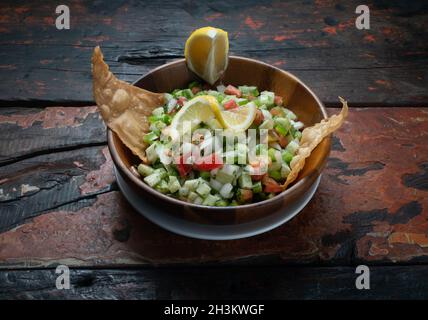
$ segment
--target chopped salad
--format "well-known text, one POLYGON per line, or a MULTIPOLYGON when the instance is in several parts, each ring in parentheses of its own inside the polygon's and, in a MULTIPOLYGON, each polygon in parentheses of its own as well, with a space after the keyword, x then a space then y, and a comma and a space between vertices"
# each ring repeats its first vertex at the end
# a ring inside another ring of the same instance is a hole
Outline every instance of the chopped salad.
POLYGON ((177 89, 166 95, 166 104, 154 110, 149 118, 150 132, 144 135, 143 139, 148 146, 146 150, 146 160, 135 165, 133 172, 149 186, 166 195, 194 204, 210 206, 233 206, 261 201, 270 198, 283 191, 282 185, 290 172, 290 163, 298 148, 304 124, 298 120, 296 114, 284 106, 283 98, 271 91, 260 91, 256 86, 219 86, 214 90, 193 81, 186 89, 177 89), (203 122, 197 112, 191 123, 192 136, 188 142, 179 142, 176 148, 170 132, 176 118, 183 117, 181 110, 188 109, 192 101, 197 101, 199 96, 216 103, 215 116, 207 117, 203 122), (252 130, 256 135, 246 135, 244 140, 228 139, 231 134, 226 128, 222 116, 240 115, 241 108, 246 110, 244 114, 245 119, 250 119, 249 127, 242 131, 246 133, 252 130))

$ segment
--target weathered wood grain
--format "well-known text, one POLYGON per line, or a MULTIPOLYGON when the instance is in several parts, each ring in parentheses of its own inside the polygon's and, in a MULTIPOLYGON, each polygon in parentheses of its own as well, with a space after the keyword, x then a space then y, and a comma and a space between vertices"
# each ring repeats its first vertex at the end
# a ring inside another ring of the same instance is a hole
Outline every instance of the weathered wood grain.
POLYGON ((113 190, 115 188, 112 184, 114 180, 110 155, 106 146, 97 146, 37 156, 7 165, 0 168, 0 232, 11 228, 34 216, 70 203, 92 197, 97 194, 113 190))
POLYGON ((370 266, 370 290, 357 290, 355 286, 355 267, 259 267, 176 268, 165 268, 130 270, 70 270, 70 290, 57 290, 55 284, 57 275, 54 269, 40 270, 0 271, 0 299, 83 299, 87 300, 98 299, 217 299, 290 299, 294 300, 307 299, 424 299, 428 299, 428 266, 370 266))
POLYGON ((92 147, 30 158, 1 167, 0 176, 8 178, 0 183, 4 198, 0 205, 1 226, 4 232, 0 234, 0 267, 36 267, 53 265, 60 262, 76 266, 95 266, 200 263, 249 263, 262 264, 268 262, 310 264, 350 264, 362 261, 370 263, 428 261, 428 201, 424 169, 428 160, 428 108, 353 108, 345 125, 335 136, 332 153, 317 192, 306 208, 290 222, 272 231, 253 238, 231 241, 201 241, 174 235, 152 224, 135 212, 126 202, 120 192, 114 190, 111 161, 104 147, 92 147), (28 191, 33 186, 41 190, 28 191))
POLYGON ((0 108, 0 156, 0 164, 9 163, 26 157, 44 153, 50 153, 75 147, 90 146, 106 143, 106 133, 105 126, 101 119, 96 106, 88 107, 49 107, 44 109, 28 108, 0 108))
POLYGON ((301 78, 328 104, 337 104, 337 96, 341 95, 359 105, 422 105, 428 100, 427 85, 428 46, 426 42, 428 26, 428 7, 425 1, 366 1, 371 10, 371 29, 362 31, 355 28, 355 9, 360 1, 294 1, 280 2, 267 0, 238 2, 218 0, 209 2, 195 1, 130 2, 122 1, 80 1, 69 3, 71 14, 71 29, 59 31, 55 27, 55 1, 32 3, 2 2, 0 13, 1 50, 0 55, 0 103, 5 106, 22 102, 50 104, 92 102, 90 66, 90 55, 94 45, 101 45, 113 72, 124 80, 133 81, 152 68, 182 56, 185 40, 193 29, 207 25, 218 26, 229 31, 231 53, 259 59, 291 71, 301 78))

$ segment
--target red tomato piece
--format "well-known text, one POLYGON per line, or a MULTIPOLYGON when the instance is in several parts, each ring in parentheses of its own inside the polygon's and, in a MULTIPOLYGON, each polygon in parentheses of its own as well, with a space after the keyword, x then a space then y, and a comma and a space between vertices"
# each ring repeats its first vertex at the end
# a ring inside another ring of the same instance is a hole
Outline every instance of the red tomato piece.
POLYGON ((191 90, 194 95, 195 95, 199 92, 201 91, 200 87, 195 86, 195 88, 194 86, 191 90))
POLYGON ((180 176, 183 177, 184 177, 191 172, 192 168, 192 165, 190 164, 185 163, 185 158, 184 156, 180 156, 177 161, 176 166, 180 176))
POLYGON ((282 106, 283 102, 283 98, 280 96, 276 96, 275 95, 274 100, 275 105, 282 106))
POLYGON ((234 95, 239 98, 240 98, 242 94, 241 95, 241 91, 237 88, 231 85, 228 85, 225 89, 224 93, 228 95, 234 95))
POLYGON ((254 120, 253 123, 254 124, 257 126, 258 126, 263 122, 264 118, 262 111, 261 112, 258 108, 256 111, 256 115, 254 120))
POLYGON ((193 165, 193 169, 197 170, 198 171, 210 171, 219 168, 223 166, 223 161, 221 157, 216 154, 212 154, 207 156, 202 157, 196 161, 193 165))
POLYGON ((279 183, 274 180, 266 175, 267 176, 264 176, 262 180, 262 184, 264 185, 264 192, 273 193, 278 193, 282 191, 283 190, 279 183))
POLYGON ((228 110, 238 108, 238 105, 233 99, 228 101, 224 104, 224 109, 228 110))
POLYGON ((183 104, 188 100, 184 97, 179 97, 177 100, 177 104, 181 106, 185 105, 183 104))

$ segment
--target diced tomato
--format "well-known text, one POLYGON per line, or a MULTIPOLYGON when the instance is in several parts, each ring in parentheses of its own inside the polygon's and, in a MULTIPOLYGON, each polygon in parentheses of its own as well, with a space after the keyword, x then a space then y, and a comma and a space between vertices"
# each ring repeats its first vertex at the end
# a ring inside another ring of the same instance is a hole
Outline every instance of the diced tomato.
POLYGON ((263 175, 251 175, 252 182, 253 181, 261 181, 265 175, 266 174, 261 174, 263 175))
POLYGON ((261 169, 260 161, 253 161, 255 162, 250 162, 250 164, 253 169, 251 173, 250 173, 252 181, 259 181, 267 174, 264 172, 262 172, 262 167, 261 169))
POLYGON ((180 156, 178 159, 177 163, 176 161, 176 166, 180 176, 183 177, 184 177, 192 171, 192 165, 190 164, 185 163, 186 158, 184 156, 180 156))
POLYGON ((262 180, 262 184, 264 185, 264 192, 271 193, 278 193, 284 190, 282 188, 277 181, 271 178, 266 175, 265 175, 262 180))
POLYGON ((238 104, 235 102, 236 101, 232 99, 228 101, 224 104, 224 109, 228 110, 238 108, 238 104))
POLYGON ((225 94, 230 95, 234 95, 239 98, 241 97, 241 91, 237 88, 231 85, 229 85, 225 88, 224 92, 225 94))
POLYGON ((253 192, 251 190, 245 189, 241 189, 239 190, 238 201, 241 203, 246 203, 251 202, 251 201, 253 197, 253 192))
POLYGON ((278 109, 280 108, 272 108, 270 111, 270 112, 272 115, 273 116, 281 116, 282 114, 281 110, 278 109))
POLYGON ((280 106, 282 106, 283 102, 283 98, 280 96, 276 96, 275 95, 274 100, 275 105, 280 106))
POLYGON ((285 148, 288 144, 289 143, 287 138, 285 136, 279 135, 278 136, 278 142, 282 148, 285 148))
POLYGON ((177 104, 181 106, 185 105, 183 104, 188 100, 184 97, 179 97, 177 100, 177 104))
POLYGON ((197 86, 196 86, 191 89, 191 90, 194 95, 195 95, 202 90, 201 89, 201 88, 197 86))
POLYGON ((254 120, 253 123, 254 124, 257 126, 258 126, 263 122, 264 118, 263 114, 261 110, 257 109, 256 111, 256 115, 254 120))
POLYGON ((212 154, 207 156, 199 158, 193 165, 193 169, 194 169, 198 171, 210 171, 219 168, 223 166, 223 159, 217 154, 212 154))

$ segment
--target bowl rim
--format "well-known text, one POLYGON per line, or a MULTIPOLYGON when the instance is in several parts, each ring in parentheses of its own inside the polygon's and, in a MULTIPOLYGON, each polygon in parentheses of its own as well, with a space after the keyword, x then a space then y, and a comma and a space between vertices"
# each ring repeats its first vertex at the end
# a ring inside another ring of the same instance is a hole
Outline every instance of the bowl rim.
MULTIPOLYGON (((114 165, 125 174, 127 178, 128 178, 138 186, 156 197, 159 197, 173 204, 204 210, 221 211, 233 209, 248 209, 266 205, 270 202, 278 201, 278 199, 295 192, 299 189, 314 175, 318 176, 322 173, 316 170, 315 170, 310 174, 293 184, 288 188, 271 198, 254 203, 232 206, 217 207, 213 206, 208 206, 195 204, 171 197, 156 190, 147 185, 139 178, 134 175, 128 167, 124 164, 115 147, 113 141, 113 134, 115 134, 111 129, 107 127, 107 135, 108 147, 113 160, 114 165)), ((325 120, 328 116, 324 105, 316 95, 304 82, 294 75, 284 70, 259 60, 238 56, 231 55, 228 59, 243 60, 263 65, 269 68, 272 68, 286 75, 294 80, 302 86, 313 97, 320 108, 321 114, 325 120)), ((135 85, 143 79, 164 68, 177 64, 185 63, 185 59, 181 58, 162 65, 155 68, 146 73, 131 84, 135 85)), ((328 157, 332 143, 330 141, 330 148, 325 154, 321 161, 328 157)), ((331 135, 329 135, 323 139, 328 139, 331 135)))

